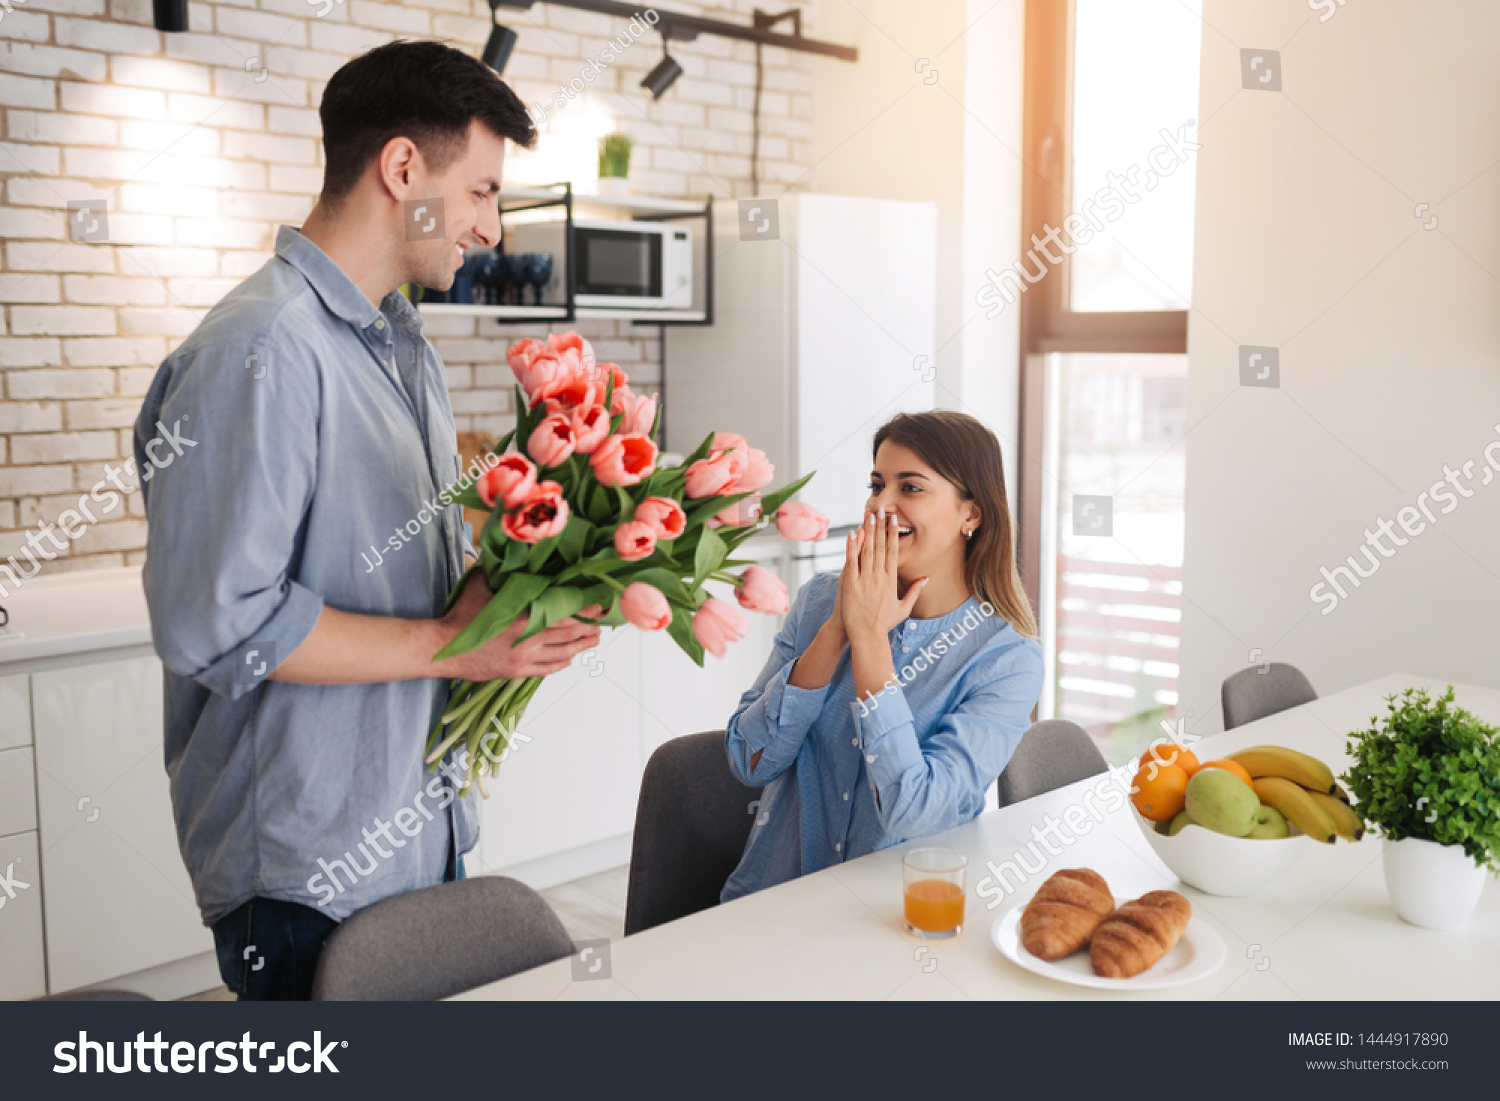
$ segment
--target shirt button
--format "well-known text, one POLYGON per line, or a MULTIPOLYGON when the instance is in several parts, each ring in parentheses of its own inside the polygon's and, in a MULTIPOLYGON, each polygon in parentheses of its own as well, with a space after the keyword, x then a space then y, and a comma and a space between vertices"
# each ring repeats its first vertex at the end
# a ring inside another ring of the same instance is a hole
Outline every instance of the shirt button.
POLYGON ((385 327, 385 322, 383 318, 377 318, 373 326, 378 330, 383 330, 385 327))
POLYGON ((858 747, 859 741, 857 737, 851 739, 851 745, 858 747))
POLYGON ((867 763, 873 763, 876 759, 876 755, 871 754, 865 757, 867 763))
POLYGON ((910 647, 906 646, 902 646, 902 653, 909 653, 910 647))
POLYGON ((848 793, 847 791, 843 793, 843 800, 848 801, 850 797, 849 791, 848 793))
POLYGON ((842 843, 836 843, 834 847, 836 852, 841 852, 842 848, 842 843))

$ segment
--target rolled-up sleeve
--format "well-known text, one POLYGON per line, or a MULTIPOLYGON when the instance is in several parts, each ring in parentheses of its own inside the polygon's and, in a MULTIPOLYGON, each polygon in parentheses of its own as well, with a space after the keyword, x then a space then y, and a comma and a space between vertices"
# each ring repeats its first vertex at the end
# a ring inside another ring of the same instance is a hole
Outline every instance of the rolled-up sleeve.
POLYGON ((826 618, 821 619, 808 609, 826 603, 815 590, 827 583, 818 575, 803 585, 772 645, 772 653, 753 686, 744 693, 726 729, 726 747, 730 768, 741 782, 751 786, 762 786, 778 776, 794 763, 808 731, 821 711, 833 681, 817 689, 801 689, 787 683, 792 668, 826 618), (799 646, 798 639, 806 622, 808 640, 799 646), (753 768, 750 764, 756 753, 762 754, 753 768))
POLYGON ((322 597, 289 577, 300 546, 300 533, 317 481, 319 395, 314 366, 269 341, 216 343, 179 352, 171 370, 158 373, 134 433, 135 462, 144 493, 148 522, 147 563, 143 574, 155 646, 165 666, 232 700, 259 683, 307 639, 322 611, 322 597))
POLYGON ((875 696, 873 707, 852 704, 878 818, 887 834, 903 838, 927 836, 967 821, 982 811, 986 790, 1002 772, 1030 723, 1030 713, 1042 689, 1043 664, 1039 645, 1033 640, 1021 640, 971 672, 974 686, 943 716, 926 742, 918 740, 913 715, 903 690, 897 685, 875 696))

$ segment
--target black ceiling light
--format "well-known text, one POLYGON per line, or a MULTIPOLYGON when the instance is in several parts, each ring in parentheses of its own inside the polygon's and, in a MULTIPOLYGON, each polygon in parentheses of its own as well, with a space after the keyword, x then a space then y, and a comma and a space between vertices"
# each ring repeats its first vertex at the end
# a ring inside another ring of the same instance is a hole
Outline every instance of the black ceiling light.
POLYGON ((651 95, 654 100, 658 100, 683 73, 682 67, 666 51, 667 37, 663 35, 663 58, 639 84, 651 95))
MULTIPOLYGON (((517 32, 495 22, 482 53, 481 60, 499 75, 503 72, 510 56, 518 40, 517 32)), ((500 0, 490 0, 493 21, 500 0)), ((164 0, 155 0, 159 3, 164 0)))
POLYGON ((188 28, 187 0, 153 0, 153 18, 155 30, 165 32, 186 32, 188 28))

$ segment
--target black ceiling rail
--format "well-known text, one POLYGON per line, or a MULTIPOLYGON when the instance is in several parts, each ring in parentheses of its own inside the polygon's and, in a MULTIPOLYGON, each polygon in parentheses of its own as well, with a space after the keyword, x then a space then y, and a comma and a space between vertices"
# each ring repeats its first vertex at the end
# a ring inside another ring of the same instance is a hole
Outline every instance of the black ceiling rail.
POLYGON ((799 18, 795 34, 784 34, 765 29, 664 10, 653 5, 633 5, 612 0, 499 0, 499 7, 528 11, 538 2, 571 9, 614 16, 625 19, 642 17, 645 10, 654 10, 660 19, 653 25, 667 40, 693 41, 700 33, 729 38, 806 53, 816 54, 853 62, 858 60, 858 49, 801 36, 799 18))

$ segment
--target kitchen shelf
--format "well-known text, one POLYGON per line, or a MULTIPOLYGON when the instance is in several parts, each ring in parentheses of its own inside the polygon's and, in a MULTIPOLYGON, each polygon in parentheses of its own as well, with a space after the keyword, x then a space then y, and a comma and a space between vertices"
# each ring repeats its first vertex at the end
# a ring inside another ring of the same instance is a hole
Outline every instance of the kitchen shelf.
POLYGON ((628 320, 638 325, 673 325, 708 326, 713 324, 714 279, 713 220, 713 196, 705 196, 701 201, 634 195, 586 195, 574 193, 569 181, 545 186, 501 188, 498 201, 500 216, 557 207, 567 225, 565 252, 561 259, 567 272, 565 303, 533 306, 436 302, 418 303, 418 311, 427 315, 488 317, 503 325, 539 321, 602 319, 628 320), (703 220, 701 284, 703 307, 685 310, 600 307, 580 307, 575 303, 573 240, 574 211, 580 207, 603 207, 632 212, 642 221, 703 220))
MULTIPOLYGON (((425 303, 418 306, 420 313, 436 316, 466 316, 493 317, 502 321, 555 320, 567 320, 567 311, 565 306, 526 306, 483 304, 441 303, 425 303)), ((611 319, 650 322, 672 322, 689 323, 706 321, 706 313, 700 310, 678 310, 576 307, 574 313, 575 319, 611 319)))

